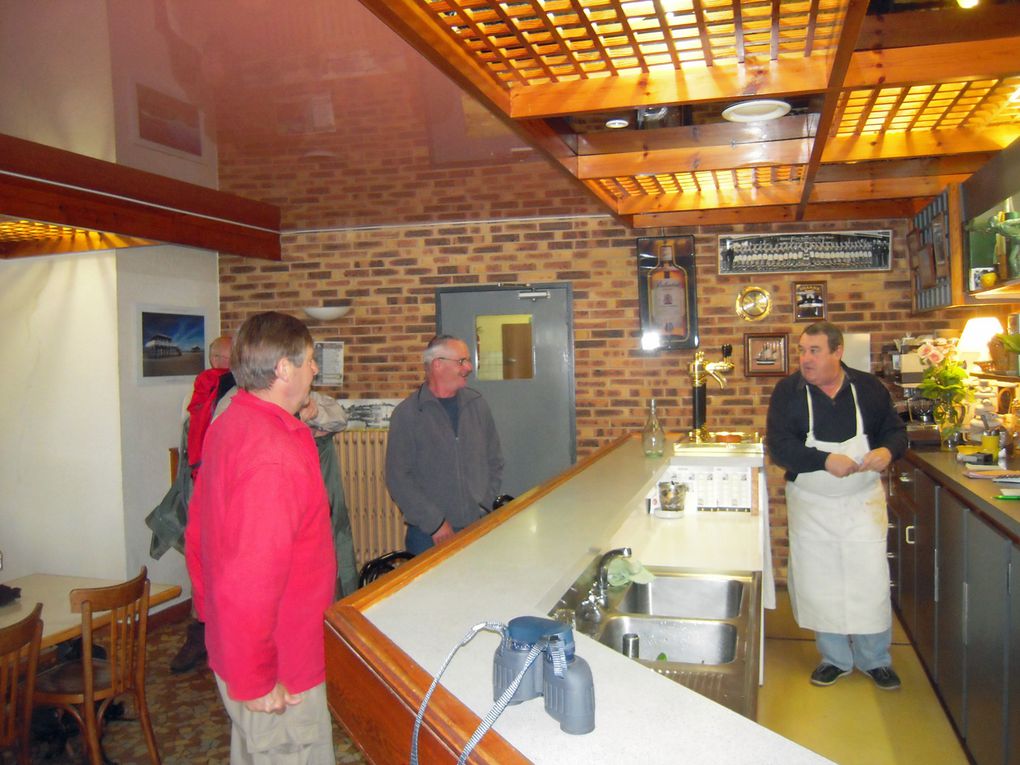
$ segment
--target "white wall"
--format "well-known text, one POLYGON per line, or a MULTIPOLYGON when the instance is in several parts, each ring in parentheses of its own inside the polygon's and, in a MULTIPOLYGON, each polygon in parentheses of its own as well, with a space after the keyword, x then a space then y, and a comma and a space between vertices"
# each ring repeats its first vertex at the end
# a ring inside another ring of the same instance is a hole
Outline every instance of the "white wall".
POLYGON ((117 279, 114 255, 108 251, 91 254, 43 257, 0 261, 0 348, 4 349, 5 369, 0 378, 0 547, 4 554, 4 580, 37 571, 122 579, 126 571, 125 537, 122 492, 118 363, 117 279))
POLYGON ((206 344, 218 335, 218 264, 216 253, 171 246, 119 250, 117 256, 117 301, 119 306, 120 376, 120 436, 123 472, 123 520, 125 531, 127 570, 134 574, 142 564, 148 566, 151 581, 182 584, 185 597, 190 596, 190 586, 182 554, 170 549, 157 562, 148 555, 151 534, 143 519, 162 499, 169 487, 169 448, 179 446, 182 402, 190 398, 194 378, 140 378, 140 309, 162 309, 206 316, 206 344))
POLYGON ((113 91, 105 0, 0 0, 0 91, 3 95, 0 110, 0 133, 60 148, 107 161, 115 160, 113 91))

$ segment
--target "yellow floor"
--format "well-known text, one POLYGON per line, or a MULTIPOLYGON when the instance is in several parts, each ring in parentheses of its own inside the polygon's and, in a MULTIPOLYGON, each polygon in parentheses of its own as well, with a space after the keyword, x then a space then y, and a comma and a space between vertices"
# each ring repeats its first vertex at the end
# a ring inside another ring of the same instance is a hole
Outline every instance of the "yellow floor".
POLYGON ((758 723, 842 765, 907 765, 935 763, 942 765, 967 765, 967 758, 904 631, 897 620, 894 626, 892 653, 893 664, 903 683, 898 691, 880 691, 867 676, 855 671, 827 688, 810 685, 809 677, 819 660, 811 632, 799 628, 793 620, 786 589, 778 593, 778 609, 766 612, 765 683, 759 690, 758 723))

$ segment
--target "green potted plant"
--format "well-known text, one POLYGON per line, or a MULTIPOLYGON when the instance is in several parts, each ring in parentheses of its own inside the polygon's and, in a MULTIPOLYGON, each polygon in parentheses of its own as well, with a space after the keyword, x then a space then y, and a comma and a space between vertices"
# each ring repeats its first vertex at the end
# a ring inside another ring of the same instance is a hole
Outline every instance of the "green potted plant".
POLYGON ((920 394, 933 401, 934 416, 940 432, 940 439, 944 447, 949 447, 959 439, 966 411, 965 405, 975 399, 966 368, 955 360, 956 348, 952 345, 936 345, 926 341, 918 350, 918 355, 927 367, 918 386, 920 394))

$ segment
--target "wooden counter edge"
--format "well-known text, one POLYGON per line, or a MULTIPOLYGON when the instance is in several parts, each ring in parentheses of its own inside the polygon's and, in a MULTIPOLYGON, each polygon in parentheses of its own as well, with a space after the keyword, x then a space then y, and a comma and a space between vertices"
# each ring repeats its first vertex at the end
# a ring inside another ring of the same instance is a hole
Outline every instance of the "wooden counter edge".
MULTIPOLYGON (((325 642, 327 699, 331 713, 341 722, 369 761, 381 764, 408 762, 414 724, 419 706, 433 678, 402 651, 355 608, 337 603, 328 611, 325 642)), ((432 695, 420 728, 418 750, 422 763, 456 763, 462 750, 480 723, 480 718, 440 685, 432 695)), ((530 762, 496 732, 488 731, 469 757, 469 762, 514 765, 530 762)))

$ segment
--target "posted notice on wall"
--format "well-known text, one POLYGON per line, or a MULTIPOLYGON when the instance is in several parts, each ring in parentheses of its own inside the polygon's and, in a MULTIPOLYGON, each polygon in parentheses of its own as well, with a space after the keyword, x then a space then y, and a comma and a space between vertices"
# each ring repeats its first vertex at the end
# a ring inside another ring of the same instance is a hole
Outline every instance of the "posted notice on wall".
POLYGON ((332 342, 315 342, 314 347, 314 358, 319 370, 313 381, 314 386, 339 387, 343 385, 343 372, 344 344, 341 340, 332 342))

